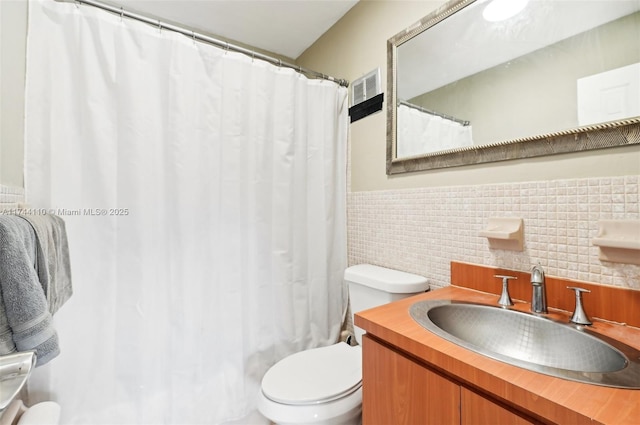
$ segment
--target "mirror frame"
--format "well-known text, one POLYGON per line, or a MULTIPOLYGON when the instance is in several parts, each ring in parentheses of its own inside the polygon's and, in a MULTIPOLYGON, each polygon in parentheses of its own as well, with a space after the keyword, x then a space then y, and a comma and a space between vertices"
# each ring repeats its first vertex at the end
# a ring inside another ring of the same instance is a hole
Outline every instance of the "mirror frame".
POLYGON ((397 122, 396 107, 398 99, 395 83, 397 76, 397 48, 436 24, 477 1, 478 0, 451 0, 387 41, 387 90, 389 94, 387 106, 387 134, 386 175, 478 164, 542 156, 640 144, 640 117, 592 125, 529 137, 496 142, 482 145, 460 148, 403 158, 395 158, 397 139, 397 122))

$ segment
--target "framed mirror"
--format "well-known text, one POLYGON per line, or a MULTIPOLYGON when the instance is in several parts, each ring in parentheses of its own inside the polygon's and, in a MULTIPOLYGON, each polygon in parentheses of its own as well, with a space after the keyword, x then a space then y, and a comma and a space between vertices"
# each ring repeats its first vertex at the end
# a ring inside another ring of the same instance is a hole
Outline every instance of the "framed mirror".
POLYGON ((387 174, 392 174, 621 146, 640 144, 640 6, 640 0, 452 0, 408 28, 388 40, 387 174), (505 6, 521 6, 509 15, 499 16, 501 2, 505 6))

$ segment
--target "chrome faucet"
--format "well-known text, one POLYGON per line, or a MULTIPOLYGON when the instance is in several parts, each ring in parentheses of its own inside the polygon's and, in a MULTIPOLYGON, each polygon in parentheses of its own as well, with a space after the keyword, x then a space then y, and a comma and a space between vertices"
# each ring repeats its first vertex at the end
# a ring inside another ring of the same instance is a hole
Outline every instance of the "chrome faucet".
POLYGON ((548 313, 545 291, 545 279, 544 272, 540 264, 534 266, 531 273, 531 283, 533 287, 531 306, 531 311, 535 313, 548 313))

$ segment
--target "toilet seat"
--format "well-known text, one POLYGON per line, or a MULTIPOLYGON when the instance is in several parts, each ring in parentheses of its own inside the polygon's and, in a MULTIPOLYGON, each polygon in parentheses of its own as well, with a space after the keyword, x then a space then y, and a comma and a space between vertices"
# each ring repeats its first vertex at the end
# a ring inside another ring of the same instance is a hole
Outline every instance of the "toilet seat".
POLYGON ((361 350, 359 346, 352 347, 343 342, 334 345, 303 351, 285 358, 272 367, 265 375, 262 382, 262 391, 265 397, 275 402, 288 405, 305 405, 325 403, 345 397, 361 388, 362 382, 362 371, 361 350))

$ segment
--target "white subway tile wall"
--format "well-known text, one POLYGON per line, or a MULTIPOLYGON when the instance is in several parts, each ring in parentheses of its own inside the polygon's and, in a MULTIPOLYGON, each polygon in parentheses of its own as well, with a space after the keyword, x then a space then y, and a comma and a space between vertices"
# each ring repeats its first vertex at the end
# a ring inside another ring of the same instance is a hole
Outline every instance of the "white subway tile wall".
POLYGON ((349 192, 348 197, 348 240, 349 264, 369 263, 419 274, 427 277, 434 288, 450 285, 450 261, 455 260, 528 272, 534 264, 540 263, 548 275, 602 284, 640 289, 640 266, 599 261, 599 249, 590 242, 598 233, 598 219, 640 219, 639 175, 621 177, 577 179, 520 183, 410 189, 366 192, 349 192), (488 222, 489 217, 520 217, 524 219, 524 252, 489 249, 487 239, 477 235, 488 222))
POLYGON ((2 185, 0 185, 0 203, 15 203, 24 201, 24 189, 2 185))

